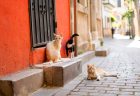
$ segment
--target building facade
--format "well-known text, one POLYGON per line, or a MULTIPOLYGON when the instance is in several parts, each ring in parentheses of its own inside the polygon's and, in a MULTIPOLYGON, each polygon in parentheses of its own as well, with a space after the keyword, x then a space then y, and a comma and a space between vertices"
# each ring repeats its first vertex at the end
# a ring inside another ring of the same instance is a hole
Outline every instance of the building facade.
POLYGON ((78 52, 79 54, 83 52, 91 50, 95 50, 95 48, 99 46, 99 39, 103 39, 102 26, 102 0, 77 0, 76 7, 76 21, 77 33, 81 36, 78 39, 78 52))
POLYGON ((99 39, 103 39, 102 26, 102 0, 18 0, 20 1, 14 0, 6 0, 0 3, 0 12, 1 10, 0 17, 0 28, 1 32, 0 39, 0 77, 3 76, 16 72, 23 70, 37 64, 42 64, 40 63, 46 62, 46 44, 54 39, 53 33, 60 34, 63 36, 61 52, 62 57, 66 57, 65 48, 66 41, 69 39, 72 34, 77 33, 80 35, 76 40, 75 45, 76 43, 76 54, 80 54, 86 52, 90 50, 95 50, 95 47, 99 46, 99 39))
POLYGON ((61 53, 63 58, 64 56, 65 58, 65 44, 71 34, 70 31, 70 0, 17 0, 6 0, 0 3, 0 12, 1 10, 0 17, 0 28, 1 32, 0 39, 0 76, 2 76, 16 72, 27 68, 32 65, 37 64, 39 64, 46 61, 45 46, 46 42, 53 39, 53 33, 50 32, 54 32, 57 33, 61 33, 63 37, 62 48, 61 53), (55 26, 55 23, 57 23, 57 26, 51 29, 46 29, 45 24, 49 24, 51 26, 55 26), (43 35, 46 30, 50 33, 43 35), (47 2, 49 2, 49 5, 47 5, 47 2), (42 36, 46 36, 46 38, 44 37, 42 36))
POLYGON ((134 31, 133 29, 134 33, 134 37, 135 35, 134 39, 139 40, 140 40, 140 17, 139 19, 140 15, 140 0, 134 0, 133 5, 134 16, 132 17, 134 17, 133 20, 133 25, 136 27, 133 27, 134 31))
POLYGON ((77 42, 78 46, 78 51, 77 49, 78 53, 79 54, 80 54, 89 50, 89 26, 90 22, 89 21, 90 17, 89 13, 90 15, 90 6, 89 4, 90 0, 77 0, 76 5, 76 27, 77 31, 76 29, 77 33, 81 36, 77 38, 79 39, 78 40, 77 42))
POLYGON ((104 36, 110 37, 112 35, 111 30, 111 26, 112 28, 111 23, 112 25, 111 18, 112 11, 116 6, 117 8, 117 0, 102 0, 103 2, 103 7, 102 5, 103 9, 102 7, 103 17, 103 32, 104 36))
POLYGON ((91 24, 90 22, 91 26, 90 24, 91 28, 90 31, 92 35, 93 44, 94 48, 94 50, 101 45, 99 43, 102 38, 103 40, 103 28, 102 13, 102 0, 91 0, 91 8, 90 13, 91 11, 91 18, 90 16, 91 20, 91 24))
POLYGON ((117 7, 113 9, 112 14, 113 12, 113 14, 116 19, 114 23, 114 27, 116 27, 116 33, 118 34, 125 35, 127 31, 128 27, 127 25, 128 25, 126 18, 123 18, 123 16, 127 10, 127 6, 126 8, 124 0, 118 0, 117 5, 117 7))

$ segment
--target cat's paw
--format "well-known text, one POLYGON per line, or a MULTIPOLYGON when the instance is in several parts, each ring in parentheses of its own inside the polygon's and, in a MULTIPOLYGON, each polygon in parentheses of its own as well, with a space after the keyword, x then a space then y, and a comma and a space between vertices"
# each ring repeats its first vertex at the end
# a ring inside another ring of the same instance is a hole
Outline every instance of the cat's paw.
POLYGON ((88 75, 87 80, 91 80, 91 76, 90 78, 88 75))
POLYGON ((53 63, 57 63, 58 61, 59 60, 55 60, 54 62, 53 60, 53 63))
POLYGON ((62 59, 58 59, 57 62, 62 62, 63 60, 62 59))
POLYGON ((95 80, 100 81, 101 77, 98 75, 97 74, 97 79, 95 80))

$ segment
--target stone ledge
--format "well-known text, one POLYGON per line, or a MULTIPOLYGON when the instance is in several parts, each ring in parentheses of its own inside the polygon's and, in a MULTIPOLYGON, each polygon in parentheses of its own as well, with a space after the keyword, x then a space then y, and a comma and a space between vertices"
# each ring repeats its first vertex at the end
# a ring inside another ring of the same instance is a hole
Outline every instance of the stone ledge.
POLYGON ((79 55, 76 57, 74 58, 81 59, 81 64, 83 64, 90 60, 94 57, 95 57, 95 51, 89 51, 84 53, 80 55, 79 55))
POLYGON ((0 78, 0 96, 24 96, 38 89, 43 85, 43 70, 41 69, 29 69, 16 73, 0 78))
POLYGON ((55 63, 51 62, 47 62, 40 64, 34 65, 33 68, 42 69, 48 67, 54 66, 55 65, 59 65, 60 63, 60 65, 71 61, 71 59, 69 58, 62 58, 61 61, 59 61, 55 63))
POLYGON ((109 48, 102 47, 97 49, 96 48, 95 55, 96 56, 103 56, 104 57, 108 55, 109 53, 109 48))
POLYGON ((63 86, 70 81, 80 74, 82 71, 81 60, 79 59, 74 58, 72 59, 68 59, 62 62, 55 63, 43 65, 43 64, 39 66, 36 66, 36 68, 43 68, 44 72, 44 76, 45 84, 48 86, 63 86))

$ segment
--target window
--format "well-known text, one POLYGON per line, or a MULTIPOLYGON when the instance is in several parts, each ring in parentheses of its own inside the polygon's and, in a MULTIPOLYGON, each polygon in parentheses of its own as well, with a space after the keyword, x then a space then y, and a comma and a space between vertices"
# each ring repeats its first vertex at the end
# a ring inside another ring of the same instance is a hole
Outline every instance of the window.
POLYGON ((55 25, 56 27, 55 20, 55 3, 54 1, 56 0, 30 0, 30 19, 31 29, 32 45, 33 48, 44 46, 45 46, 47 42, 53 40, 54 37, 53 34, 55 31, 55 25))
POLYGON ((121 0, 118 0, 117 3, 118 3, 118 7, 121 7, 121 0))

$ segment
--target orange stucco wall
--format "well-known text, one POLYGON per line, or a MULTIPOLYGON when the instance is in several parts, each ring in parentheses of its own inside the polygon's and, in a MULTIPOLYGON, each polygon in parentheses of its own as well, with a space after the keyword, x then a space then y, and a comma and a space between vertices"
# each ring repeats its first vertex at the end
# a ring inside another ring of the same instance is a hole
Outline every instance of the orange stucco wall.
MULTIPOLYGON (((59 34, 62 34, 63 38, 61 52, 62 57, 66 57, 65 50, 65 44, 67 40, 70 36, 70 1, 68 0, 55 0, 56 2, 55 1, 56 5, 55 7, 56 11, 56 15, 57 27, 56 31, 58 31, 55 33, 59 34)), ((35 49, 32 53, 31 51, 31 58, 33 58, 29 61, 33 64, 38 64, 44 62, 46 59, 45 52, 45 48, 37 48, 39 49, 35 49)))
POLYGON ((30 41, 29 25, 28 8, 28 0, 4 0, 0 2, 0 39, 0 76, 3 75, 4 75, 26 68, 29 64, 29 59, 30 45, 30 41))
POLYGON ((65 44, 67 40, 70 36, 70 0, 56 0, 56 18, 58 26, 57 27, 57 32, 62 34, 63 36, 62 46, 62 50, 61 53, 62 57, 65 57, 66 56, 65 51, 65 44))
MULTIPOLYGON (((45 48, 40 48, 33 50, 31 50, 30 35, 30 30, 28 6, 29 1, 27 0, 5 0, 1 2, 0 3, 0 34, 1 32, 0 39, 0 77, 8 74, 22 70, 26 68, 31 64, 38 64, 44 62, 46 59, 45 52, 45 48)), ((63 36, 62 49, 61 51, 62 57, 65 57, 65 49, 64 47, 67 39, 69 38, 70 34, 70 5, 69 0, 56 0, 56 11, 57 29, 57 33, 61 33, 63 36)))

